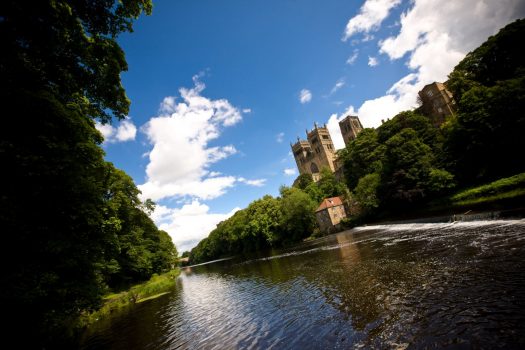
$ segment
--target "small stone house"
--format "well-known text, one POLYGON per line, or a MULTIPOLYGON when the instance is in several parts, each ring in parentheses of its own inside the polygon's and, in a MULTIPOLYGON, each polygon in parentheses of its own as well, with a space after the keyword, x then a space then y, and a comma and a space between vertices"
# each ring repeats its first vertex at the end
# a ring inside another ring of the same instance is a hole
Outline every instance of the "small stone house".
POLYGON ((319 206, 316 211, 316 217, 321 231, 325 232, 329 232, 334 231, 335 227, 340 223, 341 219, 347 216, 343 203, 340 197, 333 197, 324 199, 319 206))

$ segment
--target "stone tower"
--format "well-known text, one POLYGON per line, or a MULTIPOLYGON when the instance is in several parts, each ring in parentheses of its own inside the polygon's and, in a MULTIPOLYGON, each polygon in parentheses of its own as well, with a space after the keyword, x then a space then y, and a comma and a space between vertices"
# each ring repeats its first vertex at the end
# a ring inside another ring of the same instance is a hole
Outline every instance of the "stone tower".
POLYGON ((424 88, 418 92, 422 104, 419 110, 425 115, 429 117, 432 122, 436 127, 440 125, 445 121, 446 117, 455 113, 456 109, 455 103, 452 95, 450 91, 448 91, 443 83, 435 82, 422 87, 424 88))
POLYGON ((347 145, 356 138, 358 133, 362 131, 363 128, 358 116, 350 116, 350 115, 345 118, 339 122, 339 126, 342 134, 345 145, 347 145))
POLYGON ((334 163, 336 156, 335 149, 329 132, 325 125, 324 127, 318 127, 316 123, 314 129, 310 131, 306 130, 307 141, 298 139, 298 140, 295 144, 291 145, 292 151, 300 174, 311 174, 314 181, 318 181, 320 170, 324 167, 328 167, 333 173, 336 169, 334 163))

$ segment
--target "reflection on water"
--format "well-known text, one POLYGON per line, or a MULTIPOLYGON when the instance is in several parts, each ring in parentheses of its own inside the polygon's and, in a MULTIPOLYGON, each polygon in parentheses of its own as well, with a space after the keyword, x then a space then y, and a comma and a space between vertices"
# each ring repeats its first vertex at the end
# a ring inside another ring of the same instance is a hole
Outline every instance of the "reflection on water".
POLYGON ((190 348, 222 349, 227 348, 383 348, 482 347, 525 347, 525 268, 525 220, 496 221, 437 224, 412 224, 363 227, 302 244, 289 249, 246 260, 232 259, 189 268, 183 272, 173 293, 140 305, 121 317, 100 325, 84 338, 82 347, 86 349, 167 349, 190 348))

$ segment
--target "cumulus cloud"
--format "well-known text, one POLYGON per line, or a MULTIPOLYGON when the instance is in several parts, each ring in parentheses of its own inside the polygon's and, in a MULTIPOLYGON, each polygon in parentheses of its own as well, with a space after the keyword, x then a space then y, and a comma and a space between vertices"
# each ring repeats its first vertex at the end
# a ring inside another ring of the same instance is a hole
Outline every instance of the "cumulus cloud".
POLYGON ((374 67, 378 65, 379 63, 377 58, 375 57, 369 56, 368 59, 368 64, 370 67, 374 67))
POLYGON ((343 41, 345 41, 358 32, 365 33, 365 39, 367 41, 373 38, 371 35, 366 35, 371 31, 377 30, 382 22, 388 15, 391 9, 398 5, 402 0, 367 0, 361 7, 359 13, 348 21, 343 37, 343 41))
POLYGON ((276 135, 276 140, 278 143, 282 143, 284 139, 284 134, 285 136, 284 132, 281 132, 276 135))
POLYGON ((381 120, 391 118, 400 111, 410 109, 416 106, 417 93, 424 85, 437 81, 445 81, 447 76, 465 55, 477 47, 502 27, 516 19, 525 17, 525 2, 521 0, 502 0, 497 2, 484 0, 470 0, 443 2, 431 0, 415 0, 410 8, 401 15, 399 33, 379 42, 380 52, 386 55, 393 61, 407 56, 407 65, 411 72, 391 86, 384 95, 364 102, 358 110, 362 124, 366 127, 376 127, 381 124, 381 120))
POLYGON ((123 142, 127 141, 131 141, 135 139, 137 130, 136 126, 132 123, 129 118, 124 120, 119 123, 118 127, 115 127, 109 124, 102 124, 98 122, 95 125, 96 129, 101 132, 104 138, 105 142, 110 143, 123 142))
POLYGON ((117 141, 122 142, 132 140, 134 140, 136 136, 137 129, 133 123, 128 120, 124 120, 126 121, 121 122, 116 131, 116 133, 115 137, 117 141))
POLYGON ((358 51, 359 50, 355 49, 350 57, 347 59, 346 64, 353 65, 356 61, 358 57, 358 51))
POLYGON ((150 198, 154 200, 177 196, 189 196, 204 199, 212 199, 224 194, 227 189, 233 186, 237 180, 235 176, 209 176, 209 167, 213 164, 238 152, 233 145, 209 147, 207 143, 219 137, 222 129, 237 124, 242 118, 241 112, 228 101, 224 99, 213 100, 200 95, 206 86, 199 80, 199 76, 194 76, 194 87, 190 89, 180 88, 181 101, 177 103, 175 97, 166 97, 162 102, 159 109, 159 115, 150 119, 142 128, 153 147, 148 155, 149 161, 146 170, 147 182, 139 186, 144 198, 150 198))
POLYGON ((151 216, 160 229, 169 233, 179 252, 189 250, 195 246, 213 230, 219 222, 223 221, 232 216, 232 215, 241 208, 235 208, 227 213, 210 213, 210 208, 206 205, 195 199, 190 204, 186 204, 180 208, 171 208, 161 205, 157 205, 151 216))
POLYGON ((300 91, 299 98, 300 102, 303 104, 308 103, 312 98, 312 92, 307 89, 303 89, 300 91))
POLYGON ((286 176, 292 176, 297 174, 296 168, 285 168, 287 169, 283 169, 285 170, 283 171, 286 176))

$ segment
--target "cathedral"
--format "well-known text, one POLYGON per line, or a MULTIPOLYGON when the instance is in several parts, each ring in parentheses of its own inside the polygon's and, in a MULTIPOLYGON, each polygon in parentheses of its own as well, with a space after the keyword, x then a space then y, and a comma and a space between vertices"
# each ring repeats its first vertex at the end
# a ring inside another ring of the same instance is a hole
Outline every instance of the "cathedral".
MULTIPOLYGON (((324 167, 328 168, 333 172, 337 174, 342 172, 342 166, 338 163, 336 151, 326 124, 320 128, 315 122, 314 129, 310 131, 306 130, 306 140, 300 140, 299 137, 295 144, 291 144, 292 151, 300 174, 311 174, 314 181, 318 181, 320 177, 320 170, 324 167)), ((348 116, 340 121, 339 125, 345 144, 351 142, 363 128, 358 116, 348 116)))

